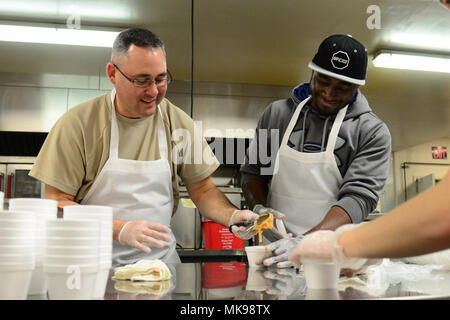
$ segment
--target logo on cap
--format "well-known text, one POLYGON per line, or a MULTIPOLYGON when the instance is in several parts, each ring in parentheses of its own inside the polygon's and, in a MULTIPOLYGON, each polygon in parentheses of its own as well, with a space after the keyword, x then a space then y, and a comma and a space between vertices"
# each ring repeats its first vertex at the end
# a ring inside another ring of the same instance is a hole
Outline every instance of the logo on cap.
POLYGON ((334 68, 341 70, 346 68, 349 65, 350 59, 347 53, 343 51, 339 51, 335 53, 334 53, 331 59, 331 64, 332 64, 334 68))

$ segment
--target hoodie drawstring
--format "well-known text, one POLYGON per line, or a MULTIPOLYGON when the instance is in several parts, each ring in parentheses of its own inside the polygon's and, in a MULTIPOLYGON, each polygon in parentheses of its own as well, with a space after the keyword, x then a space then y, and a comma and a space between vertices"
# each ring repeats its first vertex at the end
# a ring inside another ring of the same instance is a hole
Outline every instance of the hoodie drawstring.
MULTIPOLYGON (((306 131, 305 128, 306 123, 307 115, 310 110, 311 109, 306 109, 303 120, 302 130, 301 143, 300 148, 300 152, 302 152, 304 151, 305 131, 306 131)), ((321 152, 324 151, 325 140, 325 136, 327 131, 327 124, 330 118, 331 117, 327 117, 325 120, 322 137, 321 144, 321 152)))
POLYGON ((327 129, 327 124, 329 120, 329 117, 327 117, 325 121, 325 122, 323 130, 321 145, 321 153, 324 150, 325 138, 326 133, 327 129))

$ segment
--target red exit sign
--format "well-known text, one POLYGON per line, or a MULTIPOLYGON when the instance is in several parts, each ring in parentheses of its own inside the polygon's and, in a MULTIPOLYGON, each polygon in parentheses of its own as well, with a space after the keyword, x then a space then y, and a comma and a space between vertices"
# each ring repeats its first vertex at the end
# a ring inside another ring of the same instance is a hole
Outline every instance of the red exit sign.
POLYGON ((447 147, 439 146, 433 146, 432 149, 432 159, 447 159, 447 147))

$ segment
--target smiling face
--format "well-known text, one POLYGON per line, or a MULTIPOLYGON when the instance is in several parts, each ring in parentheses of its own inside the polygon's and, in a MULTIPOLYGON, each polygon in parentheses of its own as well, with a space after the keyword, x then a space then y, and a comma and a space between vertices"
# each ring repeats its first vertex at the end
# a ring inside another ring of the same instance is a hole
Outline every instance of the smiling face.
POLYGON ((337 113, 341 109, 345 107, 353 98, 359 86, 354 84, 319 73, 314 71, 313 74, 310 86, 311 92, 311 99, 310 101, 313 109, 324 115, 332 115, 337 113))
POLYGON ((155 80, 167 77, 167 70, 166 59, 163 51, 160 47, 156 48, 140 47, 132 44, 125 55, 113 57, 113 63, 117 65, 123 73, 122 75, 110 61, 107 66, 107 73, 110 80, 115 86, 116 92, 115 107, 117 112, 122 115, 129 118, 144 118, 153 115, 156 111, 157 106, 163 99, 167 90, 167 84, 160 86, 156 86, 154 82, 146 88, 136 87, 124 75, 131 79, 144 79, 155 80))

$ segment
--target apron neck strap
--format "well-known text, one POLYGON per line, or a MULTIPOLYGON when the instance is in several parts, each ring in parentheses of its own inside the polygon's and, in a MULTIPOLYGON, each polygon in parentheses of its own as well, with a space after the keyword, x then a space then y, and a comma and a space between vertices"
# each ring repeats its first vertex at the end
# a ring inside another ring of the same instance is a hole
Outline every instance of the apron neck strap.
POLYGON ((162 159, 168 159, 168 144, 166 138, 166 134, 164 126, 164 118, 159 104, 157 107, 159 115, 160 115, 159 119, 157 119, 158 127, 158 138, 160 157, 162 159))
POLYGON ((281 145, 283 146, 286 145, 293 130, 296 124, 301 111, 304 106, 311 97, 310 95, 309 97, 300 102, 297 107, 289 123, 285 133, 283 137, 281 145))
POLYGON ((109 157, 114 159, 118 159, 119 136, 119 132, 118 125, 116 117, 115 105, 114 103, 116 92, 115 88, 113 88, 110 95, 111 99, 111 129, 110 146, 109 157))
MULTIPOLYGON (((336 116, 331 130, 328 139, 327 147, 326 148, 326 152, 330 152, 333 153, 337 139, 338 133, 347 111, 348 105, 341 109, 336 116)), ((296 124, 301 111, 304 106, 308 101, 311 97, 310 95, 309 97, 300 102, 297 107, 289 123, 285 133, 283 137, 281 145, 283 146, 286 145, 293 130, 296 124)))
POLYGON ((335 148, 336 143, 339 131, 347 111, 348 107, 348 105, 341 109, 340 109, 334 120, 333 125, 328 138, 328 144, 327 142, 326 152, 333 153, 335 148))
MULTIPOLYGON (((116 114, 114 102, 115 98, 116 91, 114 87, 110 94, 111 102, 111 126, 110 149, 110 157, 114 159, 118 159, 119 152, 119 132, 116 114)), ((159 116, 157 120, 158 128, 158 141, 160 157, 162 159, 168 159, 168 147, 166 137, 166 131, 165 133, 163 115, 159 104, 157 107, 159 116)))

